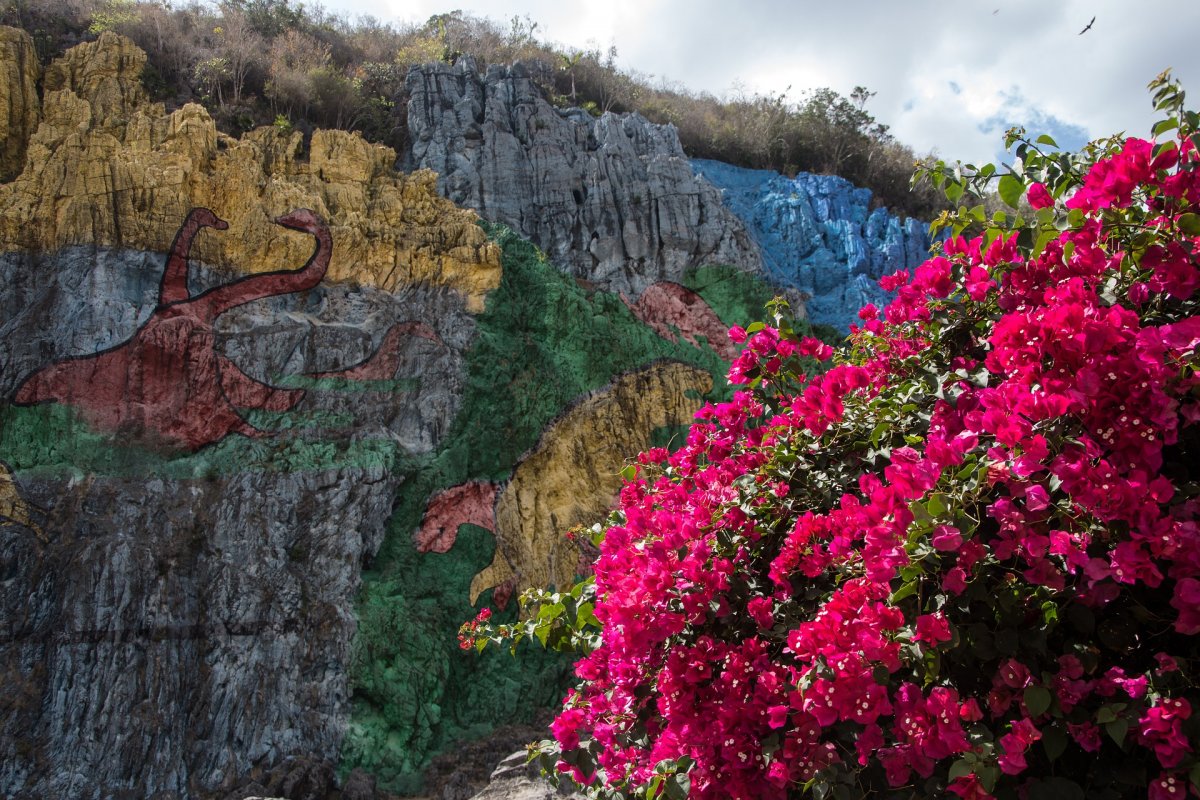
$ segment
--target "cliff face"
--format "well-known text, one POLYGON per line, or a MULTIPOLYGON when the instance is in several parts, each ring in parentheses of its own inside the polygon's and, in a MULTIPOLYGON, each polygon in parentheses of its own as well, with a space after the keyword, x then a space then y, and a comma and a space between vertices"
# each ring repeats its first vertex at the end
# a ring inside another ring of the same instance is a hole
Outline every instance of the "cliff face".
POLYGON ((285 235, 271 220, 296 208, 308 208, 329 222, 336 244, 328 270, 328 279, 370 285, 389 291, 411 284, 442 286, 462 294, 473 311, 482 309, 483 296, 499 282, 498 252, 475 223, 475 216, 438 199, 432 192, 434 177, 430 172, 401 177, 392 172, 395 152, 342 131, 316 131, 304 152, 302 134, 261 128, 238 140, 219 134, 207 111, 193 104, 167 115, 161 105, 148 103, 139 81, 145 55, 127 40, 108 32, 94 42, 75 47, 48 68, 39 125, 29 141, 25 169, 11 182, 0 187, 0 250, 52 251, 76 243, 166 253, 190 209, 208 207, 231 226, 223 236, 200 236, 191 255, 198 260, 248 273, 281 270, 303 263, 312 246, 304 237, 285 235))
POLYGON ((722 205, 718 190, 692 172, 672 127, 651 124, 640 116, 607 114, 597 119, 581 110, 560 111, 547 103, 521 66, 492 66, 481 76, 469 57, 452 66, 436 63, 411 70, 408 77, 408 127, 413 141, 410 165, 437 171, 439 191, 457 204, 474 209, 486 219, 508 225, 541 247, 554 263, 609 290, 638 294, 650 284, 663 280, 678 281, 687 268, 717 262, 755 271, 762 263, 741 222, 722 205))
POLYGON ((835 176, 822 176, 800 173, 794 180, 770 171, 745 169, 710 160, 693 160, 696 172, 722 189, 726 205, 746 223, 762 253, 765 274, 770 282, 805 292, 808 317, 814 322, 829 324, 845 331, 857 318, 857 310, 867 303, 883 304, 888 298, 876 283, 881 276, 919 265, 926 257, 930 243, 927 225, 913 218, 903 220, 880 208, 871 210, 871 193, 835 176))
MULTIPOLYGON (((561 550, 556 522, 599 510, 613 494, 622 453, 589 454, 588 442, 621 440, 634 450, 687 419, 722 371, 717 310, 683 287, 646 293, 638 304, 566 276, 525 241, 438 196, 433 172, 394 173, 395 153, 340 132, 301 135, 264 128, 236 140, 218 133, 205 110, 192 104, 170 114, 148 102, 138 80, 145 56, 113 33, 69 51, 40 77, 28 68, 29 37, 0 30, 10 121, 2 136, 12 179, 0 185, 0 666, 9 690, 0 694, 0 797, 230 798, 256 795, 336 797, 334 766, 369 768, 385 789, 414 789, 431 756, 502 721, 519 722, 560 699, 563 659, 472 658, 457 649, 457 625, 519 582, 570 577, 579 554, 561 550), (470 513, 450 514, 431 548, 413 542, 428 504, 460 484, 493 487, 470 513), (536 521, 536 537, 522 539, 527 520, 536 521)), ((710 213, 734 220, 667 142, 615 118, 587 129, 605 142, 588 162, 614 182, 624 171, 692 185, 680 198, 663 188, 654 214, 685 215, 642 229, 650 217, 617 226, 622 246, 649 248, 646 257, 604 256, 611 274, 578 274, 632 290, 683 271, 696 253, 733 247, 720 226, 705 228, 710 213), (680 243, 662 237, 695 224, 703 233, 680 243)), ((588 213, 617 215, 634 200, 609 194, 588 213)))
MULTIPOLYGON (((389 170, 395 154, 342 133, 317 133, 303 158, 300 138, 262 129, 239 141, 218 135, 204 109, 192 105, 170 115, 145 101, 138 79, 143 57, 127 40, 109 34, 73 50, 46 70, 43 107, 11 100, 7 142, 21 140, 16 119, 31 120, 19 175, 0 190, 0 613, 0 797, 220 797, 273 775, 330 789, 350 710, 349 662, 362 564, 379 548, 401 478, 396 464, 431 452, 441 441, 462 400, 463 358, 486 293, 500 282, 499 250, 467 213, 435 195, 432 174, 402 177, 389 170)), ((0 30, 9 97, 27 97, 26 36, 0 30)))
POLYGON ((0 27, 0 64, 3 68, 0 78, 0 181, 6 181, 22 170, 25 151, 30 136, 36 127, 39 113, 37 86, 40 70, 31 38, 26 34, 15 29, 0 27))

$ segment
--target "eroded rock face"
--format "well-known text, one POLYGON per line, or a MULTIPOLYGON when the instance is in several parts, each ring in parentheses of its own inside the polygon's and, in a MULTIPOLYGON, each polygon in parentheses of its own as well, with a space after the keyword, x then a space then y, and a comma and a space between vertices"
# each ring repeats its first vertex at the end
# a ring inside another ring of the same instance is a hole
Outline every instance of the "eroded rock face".
POLYGON ((612 506, 622 483, 620 470, 629 456, 649 448, 652 433, 656 428, 687 423, 702 403, 700 398, 712 389, 712 379, 708 372, 683 364, 663 362, 623 375, 601 390, 583 398, 544 431, 541 441, 516 467, 508 484, 498 493, 495 513, 496 553, 492 563, 471 581, 472 604, 482 591, 509 583, 516 594, 530 587, 567 586, 581 570, 579 548, 562 534, 571 527, 600 520, 612 506))
POLYGON ((205 109, 192 103, 171 114, 147 101, 139 79, 145 55, 126 38, 107 32, 96 41, 73 48, 47 68, 41 123, 29 141, 24 171, 9 184, 0 186, 0 250, 53 251, 72 244, 102 245, 166 253, 181 222, 193 207, 208 207, 231 225, 223 236, 205 234, 196 240, 194 259, 247 272, 275 271, 305 261, 312 244, 281 233, 271 221, 298 208, 309 208, 329 223, 336 243, 327 275, 330 281, 353 281, 390 290, 412 284, 442 286, 462 293, 472 311, 482 310, 484 296, 500 282, 499 252, 475 223, 475 216, 437 197, 430 172, 402 176, 394 173, 395 151, 341 131, 314 132, 305 154, 302 134, 262 128, 236 140, 220 134, 205 109))
POLYGON ((805 292, 808 319, 844 329, 857 320, 857 311, 866 303, 884 304, 889 297, 876 285, 879 277, 899 270, 914 268, 926 259, 930 242, 927 224, 913 218, 900 219, 883 208, 871 209, 871 192, 835 176, 822 176, 800 173, 794 180, 770 171, 745 169, 714 161, 693 160, 697 172, 722 189, 727 206, 746 222, 762 252, 765 274, 771 282, 805 292))
MULTIPOLYGON (((455 416, 461 394, 462 357, 473 323, 452 293, 427 289, 392 295, 371 287, 336 285, 256 302, 227 313, 215 328, 215 349, 251 376, 293 387, 303 395, 295 407, 279 413, 243 414, 263 432, 257 439, 235 434, 191 454, 150 450, 136 436, 112 435, 86 425, 69 405, 0 406, 0 449, 18 472, 5 486, 0 519, 0 671, 19 690, 0 699, 0 795, 15 797, 214 797, 243 776, 294 754, 336 761, 349 710, 347 670, 361 566, 378 547, 399 484, 390 467, 398 456, 431 451, 455 416), (364 361, 391 365, 389 377, 354 378, 364 361), (406 335, 415 316, 437 336, 406 335)), ((104 304, 62 289, 92 264, 90 251, 74 247, 53 256, 6 255, 0 272, 15 280, 0 287, 3 396, 33 368, 129 332, 154 304, 160 258, 102 252, 92 278, 104 304)), ((208 273, 197 279, 223 285, 228 275, 208 273)))
POLYGON ((382 540, 400 482, 394 466, 435 450, 458 410, 475 310, 499 277, 499 254, 472 219, 433 192, 433 175, 404 178, 390 172, 391 154, 345 134, 314 134, 307 162, 299 157, 300 139, 262 130, 239 142, 217 136, 206 113, 194 105, 169 116, 146 103, 136 80, 142 57, 125 39, 107 34, 64 55, 47 73, 44 113, 17 180, 0 187, 0 672, 0 797, 223 798, 255 783, 298 797, 288 785, 334 788, 334 769, 350 714, 349 663, 361 571, 382 540), (186 220, 204 220, 193 247, 171 247, 186 220))
POLYGON ((0 26, 0 181, 8 181, 23 168, 27 143, 38 123, 40 107, 37 91, 37 82, 40 71, 32 39, 26 31, 0 26))
POLYGON ((456 203, 477 210, 485 219, 509 225, 543 249, 554 264, 607 289, 637 295, 649 285, 662 280, 678 281, 686 268, 715 262, 758 270, 761 260, 742 223, 722 205, 719 192, 708 182, 696 176, 685 157, 673 127, 654 125, 638 115, 605 114, 597 120, 580 109, 560 110, 546 103, 522 66, 490 66, 485 76, 478 74, 469 57, 455 65, 433 64, 412 69, 408 75, 408 124, 412 141, 411 166, 437 171, 439 191, 456 203))
POLYGON ((190 797, 212 795, 258 765, 269 765, 293 753, 322 752, 333 759, 344 730, 348 690, 345 667, 354 621, 349 609, 362 557, 377 548, 395 487, 383 465, 287 473, 253 472, 199 479, 156 479, 90 475, 78 483, 53 477, 23 480, 25 499, 40 509, 51 538, 45 547, 19 525, 0 527, 0 563, 7 578, 0 587, 5 626, 0 633, 0 668, 10 688, 1 702, 0 794, 16 798, 190 797))

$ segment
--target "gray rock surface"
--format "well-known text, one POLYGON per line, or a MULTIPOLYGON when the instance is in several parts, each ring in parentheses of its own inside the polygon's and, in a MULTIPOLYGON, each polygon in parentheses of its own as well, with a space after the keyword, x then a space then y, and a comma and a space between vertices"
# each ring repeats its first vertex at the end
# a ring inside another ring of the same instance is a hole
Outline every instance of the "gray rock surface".
POLYGON ((471 800, 556 800, 582 798, 583 795, 554 787, 543 778, 536 767, 526 763, 526 753, 521 750, 510 755, 496 767, 486 788, 474 796, 471 800))
POLYGON ((611 290, 637 294, 654 282, 679 279, 687 267, 721 262, 754 271, 761 267, 761 257, 741 221, 722 205, 720 192, 693 172, 672 126, 654 125, 639 115, 605 114, 597 119, 580 109, 559 110, 546 102, 522 65, 489 67, 485 75, 479 75, 471 58, 463 58, 456 65, 432 64, 413 68, 408 75, 408 126, 413 145, 406 166, 432 169, 439 174, 439 191, 456 203, 476 210, 483 218, 510 226, 544 249, 552 262, 578 277, 611 290))
MULTIPOLYGON (((7 517, 0 520, 0 748, 0 796, 8 798, 225 798, 249 781, 288 798, 329 796, 349 712, 348 665, 360 571, 379 546, 399 486, 391 468, 396 459, 433 449, 459 407, 463 353, 474 326, 454 294, 410 287, 392 295, 370 287, 335 284, 249 303, 220 316, 215 326, 215 348, 257 381, 306 389, 304 398, 290 411, 246 417, 267 432, 256 440, 235 434, 193 453, 157 452, 135 439, 110 438, 71 422, 63 406, 0 407, 0 429, 20 493, 45 537, 7 517), (347 379, 347 369, 369 359, 397 326, 419 327, 419 335, 399 335, 381 367, 387 379, 347 379)), ((82 246, 51 255, 9 254, 0 257, 0 395, 6 401, 29 374, 64 357, 85 355, 127 340, 155 305, 163 256, 82 246)), ((229 278, 193 265, 195 294, 229 278)), ((361 798, 375 791, 360 778, 353 787, 361 798)))

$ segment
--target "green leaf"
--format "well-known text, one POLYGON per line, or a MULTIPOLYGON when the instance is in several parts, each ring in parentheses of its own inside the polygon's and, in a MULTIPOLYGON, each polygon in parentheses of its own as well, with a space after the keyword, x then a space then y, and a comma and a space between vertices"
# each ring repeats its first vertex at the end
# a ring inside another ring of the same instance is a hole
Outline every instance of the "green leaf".
POLYGON ((1036 143, 1043 144, 1053 147, 1058 147, 1057 143, 1049 134, 1042 134, 1036 138, 1036 143))
POLYGON ((1045 713, 1050 707, 1052 700, 1051 693, 1043 687, 1037 686, 1031 686, 1024 689, 1023 699, 1031 717, 1037 717, 1045 713))
POLYGON ((884 435, 891 429, 892 425, 890 422, 881 422, 873 428, 870 438, 871 443, 873 446, 877 446, 884 435))
POLYGON ((956 182, 951 182, 945 187, 944 194, 951 203, 957 203, 964 193, 964 187, 962 183, 956 182))
POLYGON ((1065 750, 1068 743, 1068 737, 1066 732, 1061 728, 1056 725, 1047 727, 1042 730, 1042 744, 1049 761, 1054 762, 1065 750))
POLYGON ((1119 747, 1123 747, 1124 741, 1129 728, 1129 721, 1124 718, 1118 718, 1106 724, 1105 728, 1108 734, 1119 747))
POLYGON ((1179 120, 1175 117, 1165 119, 1161 120, 1154 125, 1151 130, 1152 136, 1157 137, 1166 132, 1178 128, 1179 124, 1179 120))
POLYGON ((951 765, 948 774, 948 778, 951 782, 959 777, 963 777, 972 774, 973 770, 973 766, 964 758, 960 758, 951 765))
POLYGON ((1021 197, 1025 190, 1024 182, 1019 178, 1012 174, 1007 174, 1001 177, 998 186, 998 193, 1002 201, 1011 207, 1017 208, 1021 197))
POLYGON ((1059 232, 1053 228, 1042 232, 1038 237, 1032 248, 1032 255, 1035 257, 1041 254, 1048 243, 1053 239, 1059 237, 1059 232))
POLYGON ((1185 213, 1178 218, 1177 223, 1180 230, 1189 235, 1194 236, 1200 235, 1200 215, 1193 213, 1185 213))
POLYGON ((637 475, 637 467, 633 464, 628 464, 620 470, 619 476, 626 481, 633 481, 637 475))
POLYGON ((889 605, 894 605, 900 601, 916 593, 918 586, 918 582, 914 580, 904 584, 889 596, 889 605))

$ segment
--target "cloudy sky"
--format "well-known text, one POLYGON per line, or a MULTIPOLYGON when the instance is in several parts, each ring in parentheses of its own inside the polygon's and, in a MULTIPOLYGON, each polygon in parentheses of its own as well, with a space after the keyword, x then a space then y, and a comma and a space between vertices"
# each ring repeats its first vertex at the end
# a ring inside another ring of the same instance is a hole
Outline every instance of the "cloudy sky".
POLYGON ((538 23, 538 38, 578 49, 617 47, 619 67, 719 95, 742 91, 799 96, 804 89, 828 86, 846 95, 859 84, 877 93, 867 108, 901 140, 921 153, 935 151, 944 158, 978 162, 1000 158, 1003 131, 1018 123, 1036 133, 1051 132, 1064 147, 1120 131, 1146 136, 1153 116, 1145 84, 1168 66, 1200 100, 1200 3, 1147 4, 1116 0, 962 0, 958 2, 838 0, 592 0, 586 3, 554 0, 322 0, 326 10, 354 17, 367 12, 384 21, 412 23, 454 8, 503 22, 527 16, 538 23), (1092 29, 1079 34, 1094 16, 1092 29))

